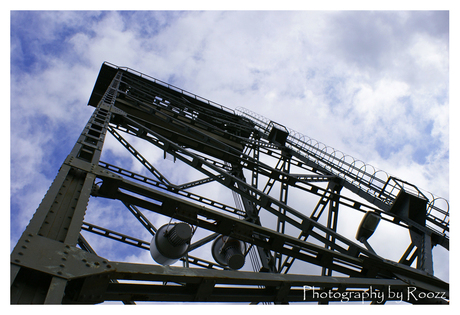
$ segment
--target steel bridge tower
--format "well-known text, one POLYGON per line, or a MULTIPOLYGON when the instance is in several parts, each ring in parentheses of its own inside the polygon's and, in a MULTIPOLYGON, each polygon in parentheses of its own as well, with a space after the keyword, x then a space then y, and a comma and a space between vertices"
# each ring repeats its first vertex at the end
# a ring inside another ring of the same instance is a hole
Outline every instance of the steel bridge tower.
POLYGON ((347 300, 379 303, 395 300, 426 304, 449 302, 449 284, 434 276, 432 248, 437 245, 449 250, 449 211, 447 201, 423 191, 408 182, 387 174, 261 116, 244 109, 230 109, 128 68, 116 66, 106 62, 101 68, 88 103, 96 108, 11 254, 11 303, 89 304, 115 300, 130 304, 140 301, 229 302, 286 304, 296 302, 329 303, 346 296, 347 300), (373 250, 369 240, 374 233, 391 226, 406 233, 407 248, 397 260, 383 257, 393 247, 389 241, 388 251, 373 250), (121 262, 100 254, 101 249, 121 247, 150 253, 153 259, 147 263, 121 262), (194 168, 195 179, 184 182, 173 182, 179 175, 148 162, 154 150, 163 155, 170 165, 194 168), (112 135, 114 143, 125 149, 131 159, 101 160, 104 142, 112 135), (124 231, 110 229, 110 220, 99 212, 106 201, 123 223, 124 231), (149 144, 148 155, 134 146, 138 143, 149 144), (131 171, 134 158, 143 166, 131 171), (343 234, 352 228, 353 238, 343 234), (229 197, 222 198, 221 190, 227 191, 229 197), (126 212, 132 221, 125 221, 126 212))

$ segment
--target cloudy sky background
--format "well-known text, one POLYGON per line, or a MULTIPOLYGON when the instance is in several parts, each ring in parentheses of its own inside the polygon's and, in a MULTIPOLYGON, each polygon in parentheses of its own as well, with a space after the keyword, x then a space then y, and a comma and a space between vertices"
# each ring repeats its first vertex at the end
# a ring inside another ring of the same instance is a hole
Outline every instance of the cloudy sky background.
MULTIPOLYGON (((101 12, 91 11, 39 12, 11 11, 11 148, 11 216, 10 245, 12 250, 93 111, 92 107, 86 106, 101 65, 105 61, 137 70, 231 108, 244 107, 416 185, 439 196, 449 199, 449 13, 445 11, 360 11, 177 11, 101 12)), ((115 220, 114 226, 126 225, 122 216, 109 216, 110 208, 96 202, 89 207, 99 208, 97 214, 87 214, 91 218, 115 220)), ((121 150, 108 134, 104 161, 121 160, 121 150)), ((163 171, 179 182, 178 174, 194 178, 192 173, 178 173, 175 163, 165 163, 163 171)), ((163 160, 162 153, 147 152, 153 162, 163 160)), ((435 270, 438 276, 447 280, 449 270, 435 270)), ((448 259, 446 250, 438 253, 443 261, 448 259)))

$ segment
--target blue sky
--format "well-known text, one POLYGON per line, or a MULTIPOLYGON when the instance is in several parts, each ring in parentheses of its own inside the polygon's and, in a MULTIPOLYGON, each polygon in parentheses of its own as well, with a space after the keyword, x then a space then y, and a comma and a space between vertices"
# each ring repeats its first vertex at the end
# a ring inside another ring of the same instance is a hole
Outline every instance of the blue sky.
MULTIPOLYGON (((445 11, 115 11, 11 11, 11 42, 11 143, 11 218, 10 247, 14 246, 94 109, 86 106, 101 64, 105 61, 132 68, 231 108, 244 107, 416 185, 441 197, 449 199, 449 13, 445 11)), ((163 161, 162 152, 158 153, 133 138, 134 143, 163 168, 162 172, 179 182, 178 166, 169 161, 163 161)), ((107 160, 123 159, 121 150, 114 139, 108 140, 105 146, 107 160)), ((88 209, 101 207, 98 214, 88 214, 88 218, 113 218, 112 210, 95 202, 88 209)), ((113 222, 114 229, 127 224, 120 217, 113 222)), ((132 261, 143 255, 129 252, 132 261)), ((180 173, 193 179, 196 174, 180 173)), ((132 167, 141 172, 141 168, 133 162, 132 167)))

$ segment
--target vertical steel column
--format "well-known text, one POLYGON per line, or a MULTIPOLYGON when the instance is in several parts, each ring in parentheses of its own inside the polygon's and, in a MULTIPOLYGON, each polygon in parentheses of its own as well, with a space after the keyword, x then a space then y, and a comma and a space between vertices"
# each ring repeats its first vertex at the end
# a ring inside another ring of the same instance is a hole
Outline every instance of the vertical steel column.
MULTIPOLYGON (((328 186, 328 190, 334 193, 332 197, 329 202, 329 208, 327 222, 327 227, 335 232, 337 231, 339 203, 339 194, 342 188, 343 187, 333 182, 330 182, 328 186)), ((322 267, 322 276, 332 276, 332 270, 326 267, 322 267)), ((327 240, 333 243, 336 241, 333 235, 328 234, 326 237, 327 240)), ((330 249, 331 247, 326 245, 326 248, 330 249)))
MULTIPOLYGON (((251 182, 252 187, 256 188, 257 190, 258 186, 258 174, 259 174, 257 169, 254 169, 252 172, 252 184, 251 182)), ((259 147, 255 142, 253 145, 253 158, 255 161, 259 161, 260 151, 259 147)), ((253 138, 258 141, 260 140, 260 137, 254 131, 253 136, 253 138)))
POLYGON ((429 274, 433 274, 434 272, 433 266, 432 247, 431 235, 424 233, 421 238, 419 251, 419 255, 417 261, 417 268, 425 271, 429 273, 429 274))
MULTIPOLYGON (((257 250, 262 266, 260 271, 267 272, 277 272, 275 267, 273 263, 273 258, 269 252, 263 248, 257 246, 257 250)), ((249 200, 242 194, 240 194, 245 211, 247 216, 246 220, 253 223, 260 225, 260 221, 257 209, 254 205, 254 203, 249 200)), ((234 169, 236 169, 236 176, 245 181, 245 179, 241 167, 233 164, 234 169)), ((241 185, 237 182, 238 187, 248 194, 247 188, 241 185)))
MULTIPOLYGON (((281 175, 280 182, 281 183, 279 201, 283 203, 283 204, 287 204, 288 192, 288 188, 289 186, 287 180, 288 180, 287 176, 283 175, 281 175)), ((282 162, 282 164, 280 168, 280 171, 284 173, 289 174, 290 172, 290 158, 291 157, 287 156, 283 153, 282 158, 281 156, 282 162)), ((285 229, 285 221, 283 221, 278 218, 277 225, 277 231, 281 233, 284 233, 285 229)), ((286 211, 283 209, 281 209, 281 213, 284 215, 286 211)))
MULTIPOLYGON (((101 102, 95 110, 70 153, 62 165, 56 177, 34 215, 11 254, 11 304, 24 304, 39 303, 56 304, 61 303, 64 296, 67 280, 60 276, 60 272, 44 272, 48 266, 39 265, 49 257, 55 254, 59 243, 63 243, 70 247, 77 245, 83 220, 95 178, 96 178, 92 171, 98 164, 110 117, 110 111, 121 74, 118 74, 107 91, 101 102), (42 238, 51 240, 50 244, 56 244, 56 249, 51 245, 38 252, 45 257, 33 257, 37 254, 35 246, 40 243, 42 238)), ((59 267, 66 268, 65 261, 59 267)))
MULTIPOLYGON (((288 179, 286 175, 281 175, 280 182, 281 186, 280 191, 279 201, 283 203, 283 204, 287 204, 288 192, 288 179)), ((282 164, 280 168, 281 172, 288 174, 290 173, 290 165, 291 157, 283 152, 280 162, 282 159, 282 164)), ((278 217, 277 224, 277 232, 284 234, 285 232, 285 224, 286 222, 278 217)), ((283 255, 278 253, 279 254, 275 256, 278 261, 278 270, 281 270, 283 255)), ((280 209, 281 214, 286 215, 286 210, 284 209, 280 209)))

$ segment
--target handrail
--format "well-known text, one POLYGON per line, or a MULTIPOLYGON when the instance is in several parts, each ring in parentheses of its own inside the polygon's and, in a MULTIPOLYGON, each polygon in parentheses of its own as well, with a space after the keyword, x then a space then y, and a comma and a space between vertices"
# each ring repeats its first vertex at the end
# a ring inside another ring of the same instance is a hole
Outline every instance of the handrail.
MULTIPOLYGON (((442 227, 442 233, 448 232, 449 218, 449 204, 447 200, 440 197, 436 197, 432 194, 428 192, 423 192, 413 185, 399 180, 391 182, 394 177, 385 172, 341 152, 325 145, 298 132, 288 128, 289 134, 286 141, 286 146, 332 173, 371 195, 389 205, 393 204, 400 190, 404 189, 423 198, 428 200, 427 211, 427 216, 438 222, 442 227), (447 209, 442 209, 434 205, 439 200, 443 200, 447 205, 447 209)), ((256 129, 268 135, 273 122, 262 116, 242 107, 238 107, 235 111, 239 115, 252 120, 255 124, 256 129)))

